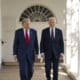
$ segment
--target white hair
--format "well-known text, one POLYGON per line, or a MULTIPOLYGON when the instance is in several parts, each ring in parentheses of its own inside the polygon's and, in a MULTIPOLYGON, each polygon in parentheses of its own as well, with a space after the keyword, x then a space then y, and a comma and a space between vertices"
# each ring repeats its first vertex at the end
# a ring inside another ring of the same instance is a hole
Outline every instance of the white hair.
POLYGON ((50 17, 49 20, 54 19, 56 20, 56 17, 52 16, 54 17, 50 17))

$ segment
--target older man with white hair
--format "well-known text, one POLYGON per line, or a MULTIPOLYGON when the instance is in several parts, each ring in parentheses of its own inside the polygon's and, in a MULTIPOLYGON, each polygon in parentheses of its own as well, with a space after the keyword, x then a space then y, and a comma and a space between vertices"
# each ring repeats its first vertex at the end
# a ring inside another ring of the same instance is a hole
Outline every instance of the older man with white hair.
POLYGON ((51 71, 51 65, 53 62, 53 72, 54 70, 53 75, 53 80, 58 80, 58 72, 59 60, 63 61, 64 46, 63 35, 61 30, 57 28, 56 27, 56 17, 52 16, 53 17, 50 17, 48 21, 49 25, 49 27, 43 30, 42 33, 40 47, 41 56, 44 57, 45 57, 45 68, 46 76, 47 80, 51 80, 51 75, 50 77, 51 71))

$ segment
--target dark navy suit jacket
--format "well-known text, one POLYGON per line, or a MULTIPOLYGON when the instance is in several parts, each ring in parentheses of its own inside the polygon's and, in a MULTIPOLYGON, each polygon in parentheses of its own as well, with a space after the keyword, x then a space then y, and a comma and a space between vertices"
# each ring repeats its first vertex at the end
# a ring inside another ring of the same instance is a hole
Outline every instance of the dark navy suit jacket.
POLYGON ((54 55, 57 59, 58 57, 59 59, 60 53, 64 53, 64 46, 63 35, 61 30, 57 28, 55 28, 55 37, 53 41, 51 41, 50 32, 50 28, 47 28, 43 30, 42 33, 40 47, 40 51, 41 53, 45 53, 45 55, 46 57, 44 58, 48 58, 53 55, 50 55, 50 54, 52 50, 54 55))
POLYGON ((30 41, 28 45, 26 43, 25 39, 24 32, 23 28, 16 30, 15 35, 13 47, 13 55, 17 55, 18 59, 18 60, 22 62, 23 61, 24 63, 24 60, 26 57, 31 64, 34 62, 35 54, 38 54, 38 45, 37 34, 35 30, 34 29, 30 29, 30 41))

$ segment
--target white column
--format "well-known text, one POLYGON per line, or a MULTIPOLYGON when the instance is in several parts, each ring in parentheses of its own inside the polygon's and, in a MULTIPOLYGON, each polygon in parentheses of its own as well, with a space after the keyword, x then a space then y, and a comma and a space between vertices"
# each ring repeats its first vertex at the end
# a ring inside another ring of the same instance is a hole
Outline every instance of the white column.
POLYGON ((2 63, 1 58, 1 0, 0 1, 0 69, 1 67, 1 61, 2 63))
POLYGON ((77 76, 79 72, 78 68, 79 70, 78 57, 79 55, 80 57, 79 52, 79 35, 80 37, 79 32, 79 21, 80 23, 79 18, 79 14, 80 16, 79 11, 79 0, 67 0, 67 44, 66 48, 67 46, 66 52, 67 56, 66 54, 67 58, 66 57, 67 61, 66 61, 69 66, 69 68, 71 71, 72 72, 77 76))
MULTIPOLYGON (((79 48, 78 60, 79 61, 78 64, 79 64, 78 71, 78 80, 80 80, 80 6, 79 7, 79 45, 78 50, 79 48)), ((79 0, 79 5, 80 5, 80 1, 79 0)))

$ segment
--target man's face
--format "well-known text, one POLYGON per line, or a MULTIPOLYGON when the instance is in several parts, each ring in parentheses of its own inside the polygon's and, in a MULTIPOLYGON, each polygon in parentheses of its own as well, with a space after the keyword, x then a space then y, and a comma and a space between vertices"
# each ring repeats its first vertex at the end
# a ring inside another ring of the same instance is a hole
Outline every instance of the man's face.
POLYGON ((25 19, 23 23, 23 27, 26 29, 29 29, 30 25, 30 19, 25 19))
POLYGON ((56 23, 56 18, 55 17, 51 17, 51 19, 50 17, 48 22, 50 27, 54 27, 56 23))

